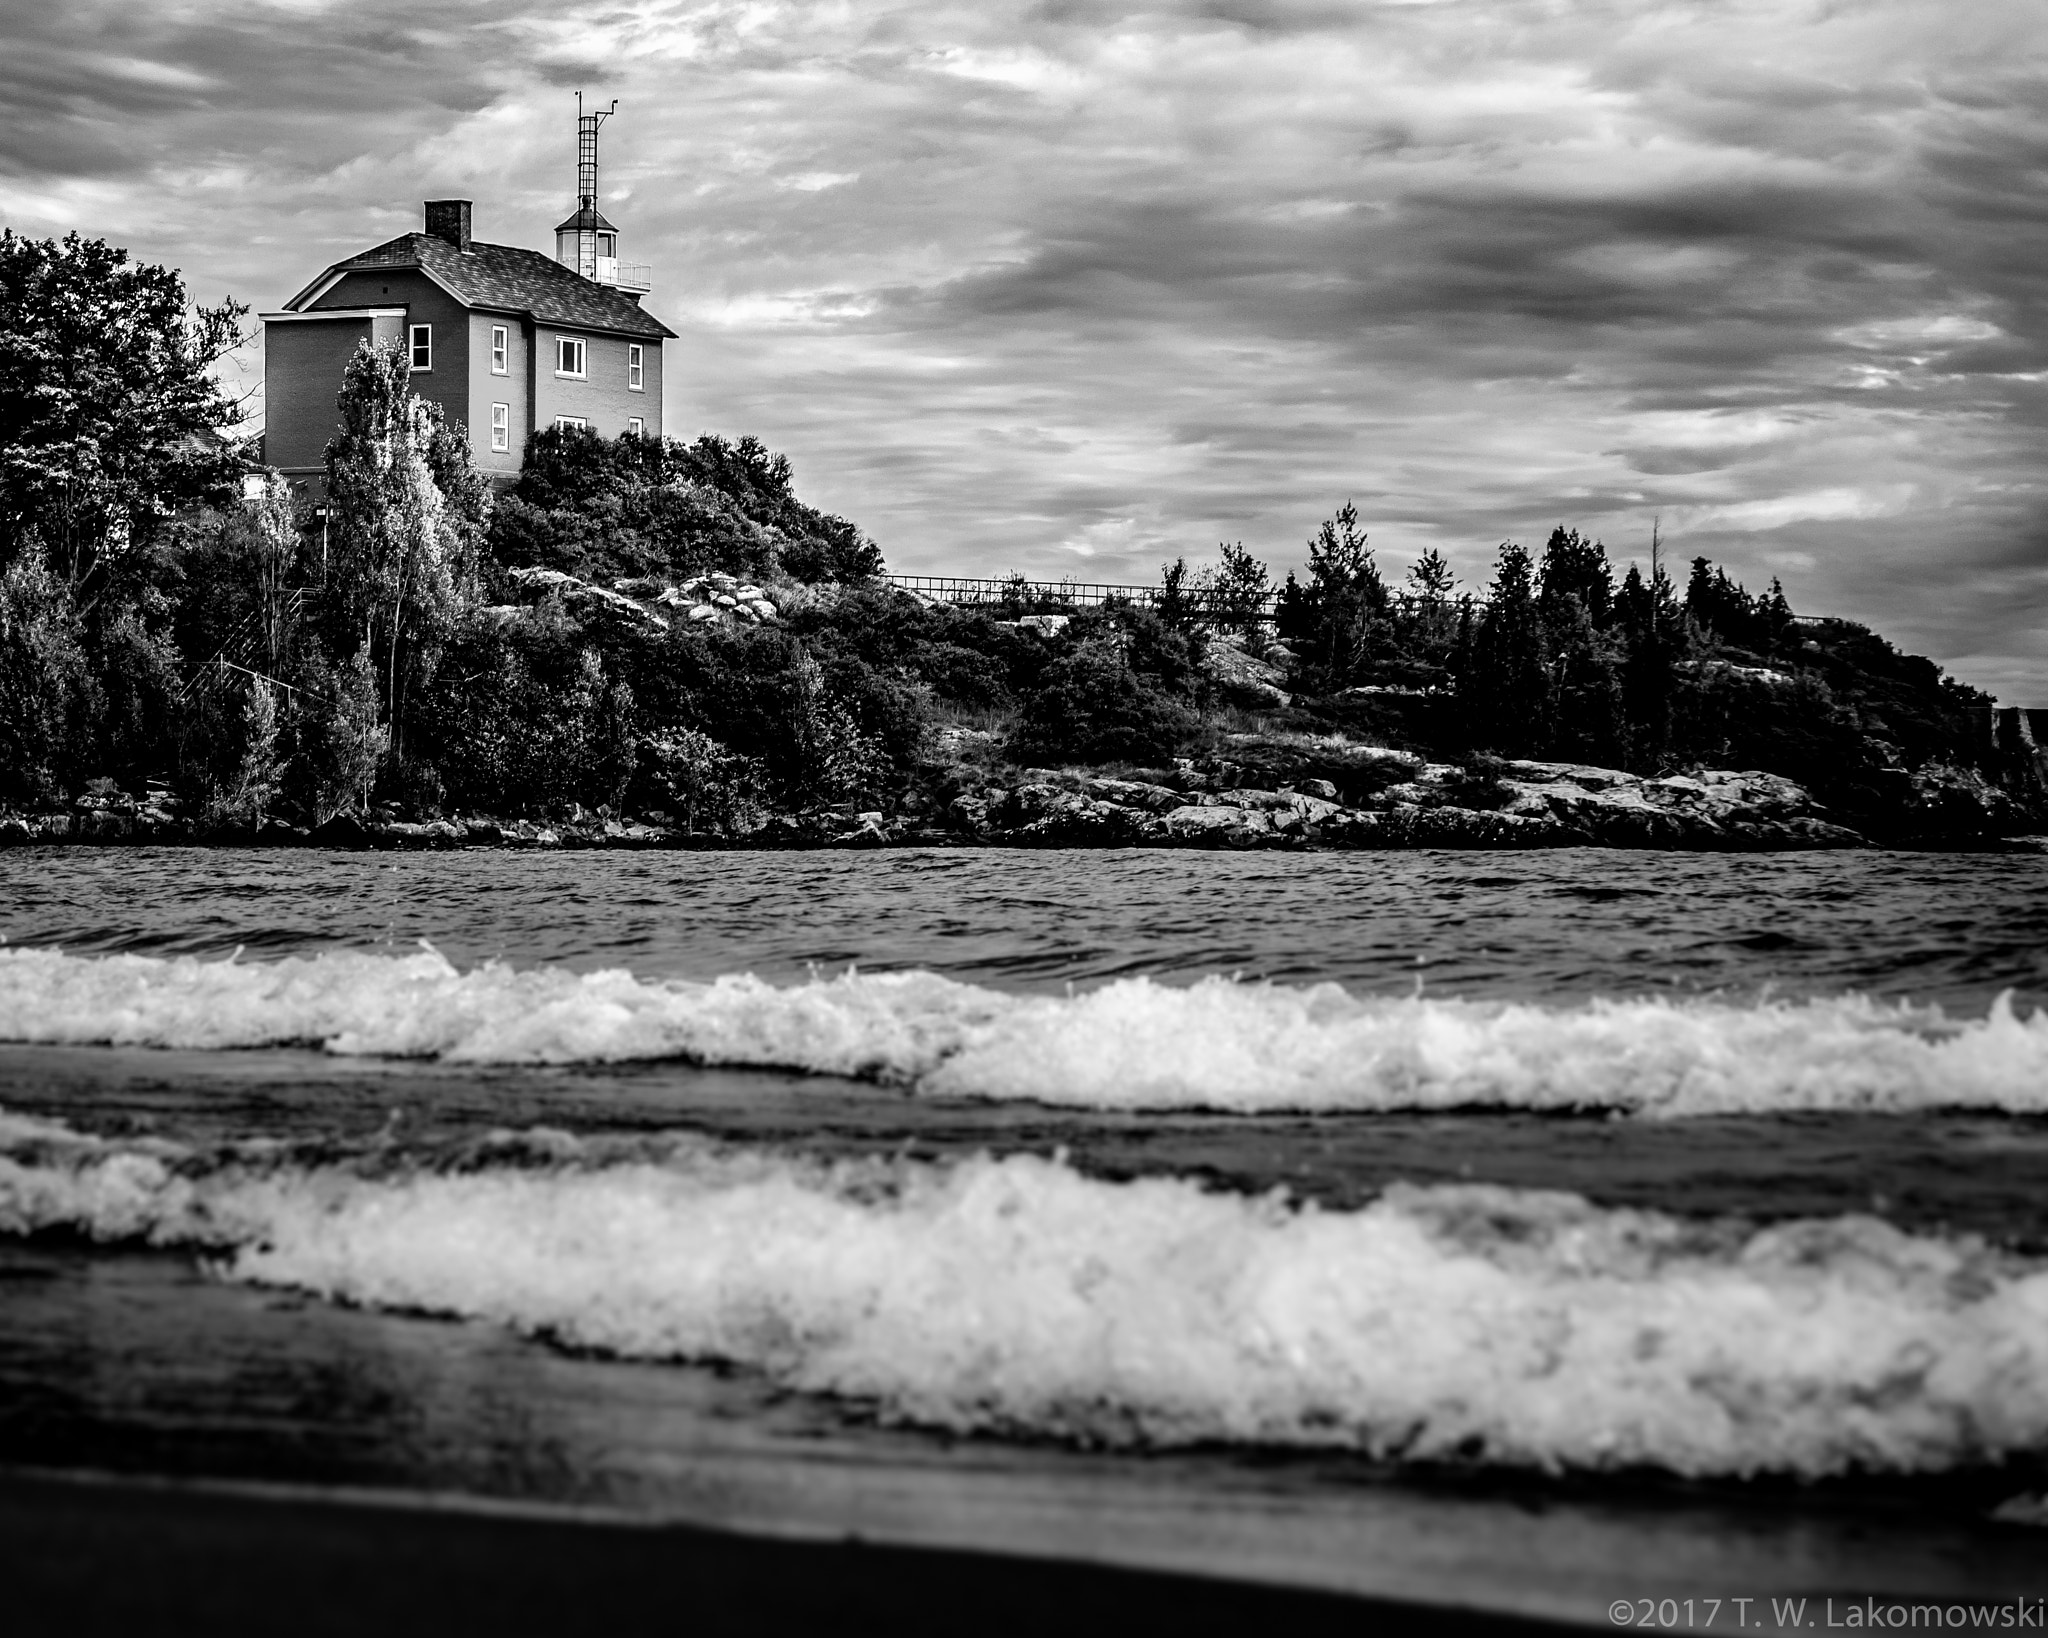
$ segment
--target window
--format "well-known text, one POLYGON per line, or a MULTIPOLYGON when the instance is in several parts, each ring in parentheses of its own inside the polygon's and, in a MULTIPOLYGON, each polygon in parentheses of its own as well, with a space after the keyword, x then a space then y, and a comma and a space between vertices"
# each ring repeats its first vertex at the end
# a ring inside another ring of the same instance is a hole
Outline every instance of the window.
POLYGON ((629 417, 627 425, 629 435, 636 437, 644 435, 645 428, 644 419, 640 417, 629 417))
POLYGON ((494 403, 491 408, 491 422, 490 447, 493 452, 508 452, 510 445, 510 405, 503 403, 494 403))
POLYGON ((602 258, 612 258, 616 256, 616 246, 615 235, 608 233, 598 233, 597 238, 597 255, 602 258))
POLYGON ((629 389, 635 391, 644 391, 644 358, 642 344, 629 344, 628 359, 629 389))
POLYGON ((506 326, 493 326, 491 332, 491 373, 501 375, 508 374, 508 331, 506 326))
POLYGON ((586 418, 571 416, 556 416, 554 425, 559 430, 585 430, 587 426, 586 418))
POLYGON ((410 327, 411 368, 415 371, 429 371, 432 367, 431 324, 417 324, 410 327))
POLYGON ((586 373, 585 364, 586 360, 585 343, 581 338, 558 337, 558 350, 556 374, 564 377, 583 378, 586 373))

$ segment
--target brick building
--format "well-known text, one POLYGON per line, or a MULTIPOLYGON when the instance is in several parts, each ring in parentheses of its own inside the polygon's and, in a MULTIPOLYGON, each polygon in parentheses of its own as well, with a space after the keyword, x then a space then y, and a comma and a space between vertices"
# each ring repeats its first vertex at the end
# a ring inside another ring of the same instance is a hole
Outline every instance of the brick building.
POLYGON ((662 428, 663 342, 674 334, 638 304, 649 283, 646 267, 620 262, 617 230, 599 210, 596 195, 596 116, 582 117, 579 209, 556 229, 557 256, 473 240, 470 200, 428 201, 422 231, 406 234, 329 266, 278 312, 264 313, 265 463, 317 491, 324 477, 324 449, 339 426, 336 403, 346 362, 364 339, 399 341, 411 356, 413 390, 468 430, 475 465, 501 486, 517 478, 530 431, 564 422, 610 437, 634 431, 658 437, 662 428))

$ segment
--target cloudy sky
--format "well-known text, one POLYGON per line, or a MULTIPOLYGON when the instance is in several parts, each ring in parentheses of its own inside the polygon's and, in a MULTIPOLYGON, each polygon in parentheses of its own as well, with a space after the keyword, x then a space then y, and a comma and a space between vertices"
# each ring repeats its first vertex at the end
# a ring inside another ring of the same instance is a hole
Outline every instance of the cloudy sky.
POLYGON ((1780 575, 1796 609, 1858 617, 2012 702, 2048 705, 2048 13, 2032 0, 1190 0, 1143 10, 1107 3, 689 3, 685 0, 0 1, 0 220, 35 234, 75 227, 184 268, 194 296, 274 307, 327 262, 414 226, 424 197, 473 196, 479 238, 541 248, 572 203, 574 91, 621 101, 603 136, 605 205, 656 278, 648 306, 670 324, 668 430, 752 432, 793 458, 804 497, 862 522, 899 570, 1151 581, 1162 560, 1240 539, 1282 571, 1320 518, 1352 498, 1393 571, 1431 544, 1480 581, 1498 544, 1571 523, 1640 558, 1656 518, 1674 555, 1709 554, 1755 588, 1780 575))

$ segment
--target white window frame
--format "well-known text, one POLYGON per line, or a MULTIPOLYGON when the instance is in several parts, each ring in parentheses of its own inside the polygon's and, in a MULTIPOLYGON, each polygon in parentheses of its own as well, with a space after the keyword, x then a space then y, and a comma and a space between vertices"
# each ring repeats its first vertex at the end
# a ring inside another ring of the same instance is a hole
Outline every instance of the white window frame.
POLYGON ((629 434, 636 437, 644 435, 645 429, 644 418, 636 416, 628 418, 627 429, 629 434))
POLYGON ((637 392, 644 391, 644 350, 642 344, 628 344, 628 390, 637 392))
POLYGON ((564 379, 587 380, 587 344, 583 338, 563 335, 556 338, 556 377, 564 379), (576 368, 568 369, 563 367, 564 361, 572 348, 576 368))
POLYGON ((409 354, 412 372, 432 373, 432 324, 412 324, 409 328, 409 354), (420 362, 423 354, 427 362, 420 362))
POLYGON ((555 429, 559 431, 568 429, 587 430, 587 418, 578 416, 556 415, 554 422, 555 429))
POLYGON ((493 403, 491 407, 490 448, 494 453, 505 453, 510 451, 510 405, 505 403, 493 403))
POLYGON ((508 327, 500 325, 492 327, 490 335, 491 343, 491 356, 490 373, 497 375, 509 374, 509 344, 508 327))
POLYGON ((617 251, 615 234, 601 232, 596 235, 597 255, 601 258, 616 259, 617 251))

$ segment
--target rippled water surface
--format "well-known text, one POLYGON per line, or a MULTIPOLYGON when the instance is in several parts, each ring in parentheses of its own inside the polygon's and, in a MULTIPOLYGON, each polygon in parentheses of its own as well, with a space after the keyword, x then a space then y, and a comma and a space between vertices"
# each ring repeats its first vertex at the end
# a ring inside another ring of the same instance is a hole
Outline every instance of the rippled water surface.
POLYGON ((700 978, 745 971, 784 981, 813 970, 925 968, 997 989, 1054 989, 1136 974, 1182 979, 1218 972, 1295 983, 1330 980, 1360 992, 1554 1000, 1656 993, 1808 996, 1853 990, 1979 1012, 2004 988, 2031 1004, 2048 1003, 2048 858, 1864 852, 1744 856, 1563 850, 1517 854, 1437 852, 1293 856, 1144 851, 894 851, 875 853, 463 853, 404 855, 182 850, 67 849, 0 853, 0 937, 84 952, 273 956, 335 947, 388 948, 427 939, 459 966, 489 959, 700 978))

